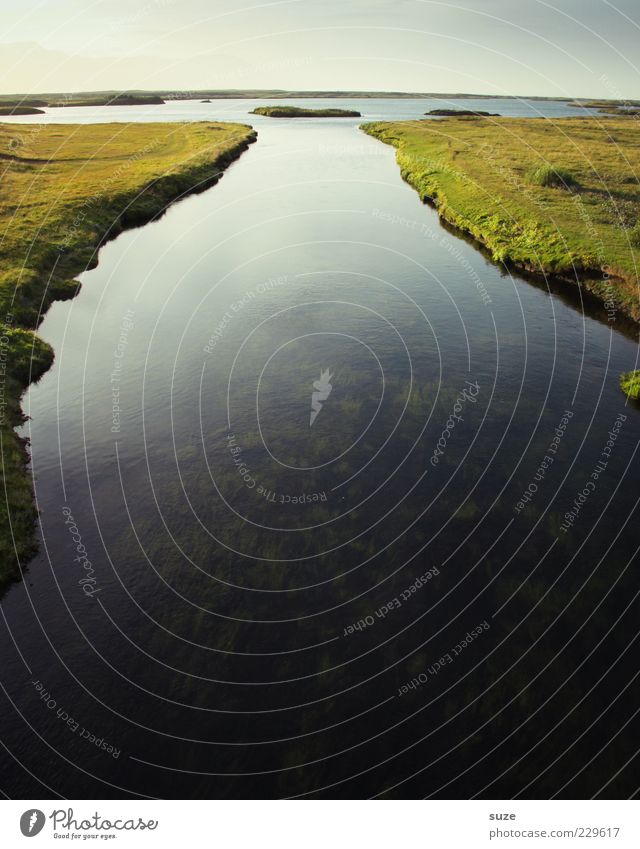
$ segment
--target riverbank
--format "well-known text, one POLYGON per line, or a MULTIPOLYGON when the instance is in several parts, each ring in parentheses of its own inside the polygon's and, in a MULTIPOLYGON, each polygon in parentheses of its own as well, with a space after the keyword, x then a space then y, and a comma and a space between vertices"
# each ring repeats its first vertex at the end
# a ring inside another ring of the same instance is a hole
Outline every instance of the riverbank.
POLYGON ((4 489, 0 501, 0 587, 21 575, 21 570, 35 551, 35 524, 37 515, 25 444, 13 429, 24 421, 19 399, 30 382, 38 380, 53 362, 53 351, 35 332, 52 301, 75 296, 80 286, 74 277, 97 264, 98 248, 124 230, 142 225, 162 215, 171 203, 215 184, 224 170, 257 136, 249 125, 196 122, 191 123, 56 125, 20 125, 0 123, 0 166, 2 170, 3 197, 0 203, 0 453, 4 489))
POLYGON ((418 192, 422 200, 433 204, 442 218, 486 247, 494 261, 535 273, 580 283, 604 303, 611 322, 619 312, 639 322, 638 273, 640 255, 640 120, 620 117, 584 119, 454 118, 441 120, 371 123, 362 125, 363 131, 396 148, 402 177, 418 192))
POLYGON ((28 106, 6 106, 0 105, 0 116, 23 116, 40 114, 44 114, 44 109, 28 106))
MULTIPOLYGON (((320 99, 432 99, 440 100, 481 99, 509 100, 511 99, 565 103, 574 98, 524 95, 506 95, 463 93, 450 93, 391 91, 325 90, 249 89, 207 89, 185 90, 168 89, 170 90, 122 90, 74 92, 72 95, 67 92, 48 92, 37 95, 37 100, 30 94, 0 94, 0 104, 53 106, 73 99, 78 105, 91 101, 96 101, 113 103, 116 97, 143 98, 159 98, 164 101, 215 99, 229 100, 244 99, 291 99, 295 98, 320 99)), ((615 101, 622 104, 626 101, 615 101)))

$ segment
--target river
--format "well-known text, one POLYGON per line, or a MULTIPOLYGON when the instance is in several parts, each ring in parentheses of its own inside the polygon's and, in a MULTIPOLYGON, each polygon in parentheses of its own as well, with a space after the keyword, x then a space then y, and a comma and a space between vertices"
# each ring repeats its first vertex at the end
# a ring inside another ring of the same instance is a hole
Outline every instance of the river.
MULTIPOLYGON (((636 340, 570 287, 526 280, 489 262, 476 247, 447 230, 400 178, 394 151, 358 130, 360 120, 416 118, 442 103, 422 100, 311 101, 361 110, 363 119, 277 120, 249 115, 253 101, 176 102, 156 107, 53 110, 24 122, 123 120, 234 120, 253 124, 259 138, 214 188, 171 207, 163 218, 106 244, 75 300, 53 304, 39 331, 57 353, 54 366, 24 399, 37 499, 41 512, 40 553, 2 599, 3 791, 17 798, 370 796, 461 797, 628 795, 635 790, 629 746, 640 705, 633 679, 637 656, 637 504, 639 408, 625 403, 617 377, 636 363, 636 340)), ((482 99, 455 105, 514 115, 575 116, 576 109, 556 102, 482 99)))

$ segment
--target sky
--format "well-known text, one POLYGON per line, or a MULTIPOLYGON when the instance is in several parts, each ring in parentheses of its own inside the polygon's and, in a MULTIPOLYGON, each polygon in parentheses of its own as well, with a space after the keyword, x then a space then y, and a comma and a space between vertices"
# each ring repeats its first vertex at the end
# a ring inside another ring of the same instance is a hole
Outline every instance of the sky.
POLYGON ((0 93, 74 92, 83 90, 253 88, 370 90, 640 99, 640 0, 455 0, 449 3, 438 0, 205 0, 0 0, 0 93))

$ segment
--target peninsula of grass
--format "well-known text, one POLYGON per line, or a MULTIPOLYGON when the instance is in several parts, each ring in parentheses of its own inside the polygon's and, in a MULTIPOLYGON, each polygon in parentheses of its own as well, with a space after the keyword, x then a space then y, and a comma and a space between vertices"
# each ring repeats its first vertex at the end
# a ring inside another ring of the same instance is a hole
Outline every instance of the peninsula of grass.
POLYGON ((589 109, 605 110, 617 110, 638 107, 640 107, 640 101, 636 100, 625 101, 621 100, 608 100, 575 100, 568 103, 571 106, 589 109))
POLYGON ((306 117, 315 118, 320 118, 361 117, 361 113, 353 110, 347 110, 336 108, 325 108, 317 109, 289 106, 266 106, 264 107, 257 107, 250 113, 269 117, 280 118, 302 118, 306 117))
POLYGON ((31 106, 14 106, 0 105, 0 116, 19 116, 40 114, 44 114, 43 110, 39 108, 31 106))
POLYGON ((445 221, 471 236, 487 249, 493 260, 538 274, 553 275, 582 285, 603 302, 612 322, 618 312, 640 321, 638 235, 640 231, 640 121, 623 117, 607 119, 536 119, 500 118, 490 122, 452 118, 438 122, 432 120, 363 124, 363 131, 395 147, 402 177, 415 188, 423 200, 432 203, 445 221))
POLYGON ((205 122, 65 125, 20 125, 0 123, 0 168, 2 175, 0 201, 0 459, 2 466, 2 491, 0 499, 0 587, 18 576, 35 549, 35 523, 37 517, 25 444, 13 429, 25 420, 19 404, 23 390, 51 366, 54 351, 35 332, 51 301, 74 296, 80 285, 73 279, 84 270, 97 264, 97 248, 127 228, 138 226, 162 215, 170 203, 215 184, 224 170, 257 137, 248 125, 205 122))

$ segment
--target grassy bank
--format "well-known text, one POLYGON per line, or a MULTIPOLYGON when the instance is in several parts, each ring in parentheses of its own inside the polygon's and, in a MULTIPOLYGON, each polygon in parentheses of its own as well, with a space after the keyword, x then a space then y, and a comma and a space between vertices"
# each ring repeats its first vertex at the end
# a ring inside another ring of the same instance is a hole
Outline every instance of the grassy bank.
POLYGON ((35 508, 25 446, 12 429, 23 421, 19 397, 30 382, 39 378, 53 362, 53 351, 34 332, 52 300, 73 296, 79 288, 73 277, 97 263, 97 247, 125 229, 142 224, 160 215, 175 199, 214 184, 226 166, 237 157, 256 136, 247 125, 200 122, 185 124, 16 125, 0 123, 0 168, 2 175, 0 202, 0 456, 2 463, 3 492, 0 501, 0 586, 20 575, 20 568, 34 551, 35 508))
POLYGON ((638 269, 640 262, 640 120, 623 117, 607 119, 491 119, 469 118, 364 124, 365 132, 397 148, 397 158, 403 178, 414 187, 423 200, 432 201, 444 220, 471 235, 488 249, 493 259, 536 273, 552 274, 575 281, 576 277, 603 302, 614 319, 617 310, 639 321, 638 269))
MULTIPOLYGON (((503 95, 456 92, 452 93, 392 91, 350 90, 296 90, 274 89, 210 89, 182 90, 171 89, 167 90, 149 90, 65 92, 44 92, 37 95, 40 105, 45 106, 55 101, 63 101, 70 97, 78 101, 110 99, 118 95, 138 97, 159 97, 165 100, 189 100, 206 98, 215 99, 256 99, 327 98, 424 99, 454 100, 471 98, 475 100, 489 99, 506 100, 550 101, 568 103, 567 97, 553 97, 541 95, 521 94, 503 95)), ((32 94, 0 94, 0 103, 13 102, 19 104, 39 105, 32 94)), ((635 104, 640 105, 640 101, 592 101, 571 99, 571 105, 584 106, 593 103, 635 104)))
POLYGON ((267 106, 263 107, 257 107, 250 113, 269 117, 280 118, 313 117, 311 118, 348 117, 361 117, 361 113, 354 110, 347 110, 336 108, 323 108, 317 109, 289 106, 267 106))

